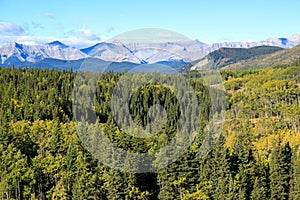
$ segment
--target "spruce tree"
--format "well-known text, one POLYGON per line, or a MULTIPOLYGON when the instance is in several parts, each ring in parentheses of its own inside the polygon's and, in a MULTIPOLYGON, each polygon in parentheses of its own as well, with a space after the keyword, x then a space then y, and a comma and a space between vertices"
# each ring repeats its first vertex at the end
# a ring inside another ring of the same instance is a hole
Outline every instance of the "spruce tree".
POLYGON ((291 156, 291 149, 289 145, 289 143, 287 143, 283 146, 279 143, 273 147, 271 156, 270 161, 270 187, 271 199, 280 200, 287 200, 289 196, 289 186, 290 178, 291 156))

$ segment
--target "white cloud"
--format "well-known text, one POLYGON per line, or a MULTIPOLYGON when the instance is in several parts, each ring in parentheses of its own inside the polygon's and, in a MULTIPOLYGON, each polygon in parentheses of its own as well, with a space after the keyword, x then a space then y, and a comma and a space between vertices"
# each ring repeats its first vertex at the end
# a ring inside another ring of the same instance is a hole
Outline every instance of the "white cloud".
POLYGON ((45 44, 57 40, 69 46, 80 48, 85 48, 91 46, 108 39, 108 37, 100 35, 85 27, 78 29, 80 30, 72 31, 65 33, 63 37, 47 36, 36 36, 29 34, 31 29, 35 29, 43 27, 41 24, 35 23, 28 24, 26 33, 21 26, 8 22, 0 22, 0 47, 4 45, 9 41, 14 41, 19 43, 32 45, 37 44, 45 44))
POLYGON ((88 39, 84 39, 80 37, 73 36, 71 37, 62 38, 58 39, 58 40, 70 46, 73 46, 79 48, 85 48, 96 44, 97 43, 103 42, 106 38, 104 37, 99 37, 98 39, 94 40, 88 39))
POLYGON ((70 31, 65 34, 67 36, 61 40, 66 42, 66 44, 71 45, 82 48, 84 47, 88 47, 89 46, 94 45, 97 43, 102 42, 108 39, 109 37, 103 35, 97 34, 99 33, 94 32, 90 29, 85 27, 83 27, 78 30, 72 31, 70 31))
POLYGON ((43 14, 45 15, 43 16, 45 16, 52 19, 55 18, 55 15, 51 13, 47 12, 43 14))
POLYGON ((26 35, 22 36, 2 36, 0 39, 0 45, 2 46, 9 41, 13 41, 24 44, 42 44, 47 43, 56 39, 55 37, 43 37, 33 36, 26 35))
POLYGON ((105 36, 100 36, 98 40, 92 40, 84 39, 80 37, 76 36, 64 37, 44 36, 46 37, 36 36, 32 36, 26 35, 28 36, 1 36, 0 39, 0 47, 4 45, 9 41, 14 41, 19 43, 31 45, 40 44, 44 44, 52 42, 57 40, 69 46, 71 46, 79 48, 85 48, 96 44, 97 43, 102 42, 107 39, 109 38, 105 36))
POLYGON ((0 21, 0 35, 3 36, 5 35, 12 36, 22 35, 26 33, 25 32, 24 29, 20 26, 16 24, 8 22, 0 21))
POLYGON ((77 31, 79 37, 83 38, 81 39, 94 40, 101 40, 101 38, 97 33, 91 32, 93 31, 87 28, 84 27, 82 28, 77 31))

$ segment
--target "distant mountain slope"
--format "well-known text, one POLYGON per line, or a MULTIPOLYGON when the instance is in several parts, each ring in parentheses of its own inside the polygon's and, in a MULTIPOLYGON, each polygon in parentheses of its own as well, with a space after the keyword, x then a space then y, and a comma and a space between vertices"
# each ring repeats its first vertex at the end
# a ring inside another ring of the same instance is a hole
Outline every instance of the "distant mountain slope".
POLYGON ((237 69, 241 68, 260 67, 274 66, 283 65, 288 65, 300 60, 300 45, 290 48, 280 51, 271 54, 263 55, 258 57, 240 61, 232 64, 227 65, 224 69, 237 69))
POLYGON ((221 48, 208 54, 208 55, 194 63, 194 65, 189 67, 193 70, 196 69, 220 69, 232 64, 236 63, 240 61, 252 58, 255 58, 259 56, 273 53, 278 51, 282 51, 283 49, 284 48, 269 46, 258 46, 260 47, 247 48, 249 49, 243 48, 221 48))
POLYGON ((71 69, 74 71, 80 70, 93 71, 100 71, 107 72, 111 71, 116 72, 126 72, 130 71, 137 72, 146 72, 157 71, 161 72, 163 69, 166 73, 166 70, 172 71, 171 69, 179 71, 186 63, 182 62, 161 62, 153 64, 139 64, 127 62, 115 62, 105 61, 97 58, 93 58, 89 58, 76 60, 68 60, 70 61, 56 59, 48 58, 38 61, 34 63, 25 61, 26 62, 12 62, 6 67, 15 67, 20 68, 18 67, 25 68, 23 67, 32 68, 40 68, 57 69, 62 70, 67 69, 71 69))
POLYGON ((17 62, 9 63, 11 64, 7 67, 13 67, 11 66, 18 67, 38 68, 59 69, 61 70, 66 69, 71 69, 75 71, 82 69, 90 71, 105 71, 124 72, 129 70, 137 66, 138 65, 134 63, 124 62, 114 62, 106 61, 96 58, 90 58, 75 60, 68 60, 70 61, 55 59, 49 58, 45 58, 45 59, 38 61, 34 63, 28 62, 17 62))

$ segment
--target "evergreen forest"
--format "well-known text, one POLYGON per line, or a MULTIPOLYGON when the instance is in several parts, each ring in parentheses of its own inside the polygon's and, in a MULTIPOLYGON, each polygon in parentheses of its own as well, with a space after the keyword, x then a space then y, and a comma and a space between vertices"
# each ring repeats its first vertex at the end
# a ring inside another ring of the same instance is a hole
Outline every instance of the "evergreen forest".
MULTIPOLYGON (((104 164, 92 155, 78 135, 75 115, 84 115, 73 106, 72 95, 77 72, 71 70, 15 68, 0 68, 0 199, 10 200, 33 199, 43 200, 50 199, 64 200, 75 199, 142 200, 153 199, 169 200, 173 199, 184 200, 200 200, 204 199, 221 200, 300 200, 300 64, 297 62, 291 65, 274 67, 225 70, 220 71, 225 88, 224 92, 218 85, 209 89, 199 71, 184 72, 183 75, 196 94, 199 105, 199 118, 197 134, 191 144, 178 159, 162 169, 145 173, 129 172, 112 168, 104 164), (226 115, 221 135, 205 156, 201 157, 198 151, 209 131, 207 125, 210 118, 219 107, 212 108, 211 99, 222 92, 226 95, 226 115)), ((109 72, 102 75, 96 86, 94 101, 94 111, 101 126, 110 142, 123 149, 133 152, 140 152, 148 154, 167 145, 174 136, 181 121, 180 102, 170 87, 149 82, 133 91, 128 106, 131 118, 136 125, 145 126, 153 120, 148 114, 152 105, 158 104, 164 107, 167 118, 158 133, 148 138, 136 138, 127 134, 118 125, 112 116, 111 99, 114 88, 124 73, 115 73, 109 72)), ((90 80, 86 72, 86 79, 82 80, 80 88, 89 87, 84 81, 90 80)), ((114 152, 102 152, 114 160, 114 152)), ((88 128, 93 130, 93 122, 87 121, 88 128)), ((147 81, 147 73, 140 76, 147 81)), ((160 155, 151 155, 157 160, 160 155)), ((135 159, 130 162, 143 162, 135 159)), ((211 77, 212 83, 215 77, 211 77)))

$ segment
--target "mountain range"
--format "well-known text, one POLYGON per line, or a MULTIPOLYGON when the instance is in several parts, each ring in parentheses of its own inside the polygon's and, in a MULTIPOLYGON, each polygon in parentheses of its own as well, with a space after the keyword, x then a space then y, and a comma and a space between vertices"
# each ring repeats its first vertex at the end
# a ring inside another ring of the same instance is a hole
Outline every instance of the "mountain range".
POLYGON ((6 64, 17 62, 22 62, 26 61, 32 63, 42 60, 46 58, 50 58, 64 60, 75 60, 89 57, 84 53, 79 50, 79 49, 65 45, 58 41, 55 41, 47 44, 39 45, 29 45, 21 44, 14 42, 9 42, 0 48, 0 60, 1 64, 8 65, 6 64))
MULTIPOLYGON (((209 44, 196 40, 181 41, 175 42, 153 43, 127 43, 115 40, 99 43, 87 48, 81 49, 68 46, 58 41, 45 44, 33 45, 20 44, 15 42, 9 42, 0 48, 0 64, 3 66, 24 66, 35 67, 42 66, 68 68, 78 69, 87 57, 92 64, 98 63, 109 62, 110 67, 112 65, 121 67, 121 63, 126 63, 126 66, 132 66, 143 64, 147 64, 162 63, 171 65, 178 69, 188 63, 192 63, 196 61, 204 63, 212 63, 215 68, 222 68, 230 64, 236 63, 242 60, 246 60, 256 56, 273 53, 278 51, 296 46, 300 44, 300 35, 296 34, 288 38, 271 38, 257 42, 229 42, 209 44), (231 55, 225 55, 226 53, 231 55)), ((198 67, 188 67, 194 69, 199 69, 199 64, 198 67)), ((126 67, 123 69, 129 69, 126 67)))

